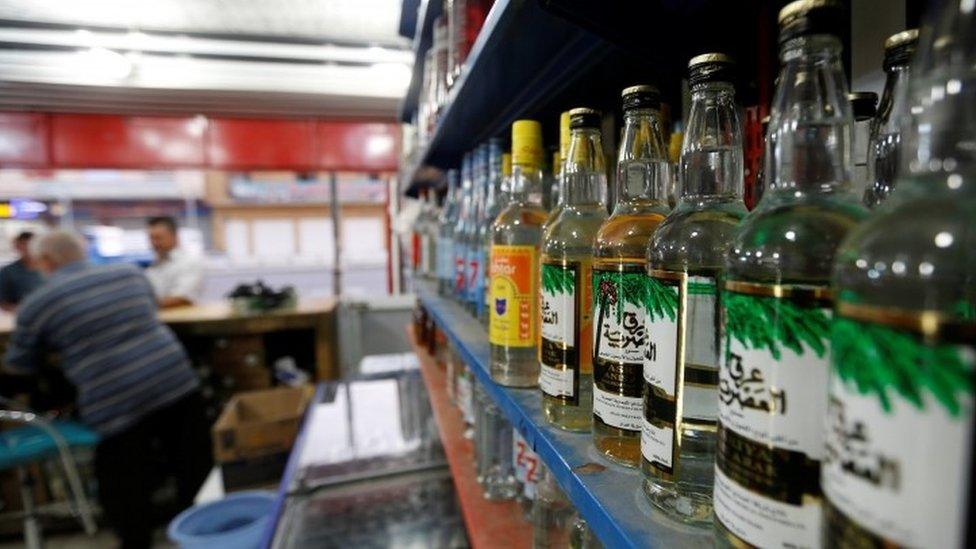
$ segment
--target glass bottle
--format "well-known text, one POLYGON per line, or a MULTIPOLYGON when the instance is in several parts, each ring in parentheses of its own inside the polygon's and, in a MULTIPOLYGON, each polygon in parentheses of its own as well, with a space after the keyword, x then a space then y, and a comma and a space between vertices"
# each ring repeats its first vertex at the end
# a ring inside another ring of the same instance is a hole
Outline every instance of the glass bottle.
POLYGON ((838 296, 831 335, 832 361, 828 394, 826 455, 822 468, 825 547, 972 547, 974 412, 976 353, 976 152, 976 11, 972 2, 946 2, 926 24, 920 37, 901 132, 901 162, 893 192, 842 244, 832 273, 838 296))
POLYGON ((571 535, 574 523, 575 511, 571 503, 565 495, 549 470, 540 466, 542 474, 537 487, 536 499, 532 509, 533 535, 533 549, 563 549, 569 547, 571 535))
MULTIPOLYGON (((753 207, 759 203, 765 191, 766 186, 765 179, 765 169, 762 163, 760 163, 754 185, 752 196, 753 201, 749 207, 753 207)), ((771 116, 767 115, 761 119, 761 130, 764 148, 767 141, 767 137, 770 117, 771 116)))
POLYGON ((492 225, 491 271, 491 301, 489 327, 492 378, 501 385, 516 387, 535 387, 538 382, 539 367, 536 352, 538 340, 538 309, 539 249, 542 225, 547 217, 542 205, 541 178, 542 145, 541 126, 536 120, 516 120, 512 127, 512 156, 513 170, 509 203, 492 225))
POLYGON ((818 546, 821 516, 818 470, 823 454, 823 419, 825 414, 829 347, 830 270, 838 244, 866 214, 850 189, 852 116, 841 58, 840 33, 849 26, 842 0, 803 0, 786 5, 779 13, 781 72, 773 103, 765 156, 767 190, 757 207, 743 220, 728 256, 722 294, 723 336, 722 366, 719 373, 719 417, 713 502, 719 546, 818 546), (753 511, 744 517, 743 508, 753 511))
POLYGON ((644 491, 653 504, 680 521, 699 523, 712 521, 712 491, 714 468, 720 329, 716 287, 739 222, 747 213, 743 200, 744 171, 743 134, 735 98, 732 60, 723 53, 709 53, 693 57, 688 64, 691 104, 679 162, 681 186, 677 205, 655 232, 647 250, 648 288, 645 312, 649 339, 644 362, 644 394, 641 448, 644 491))
MULTIPOLYGON (((483 227, 482 241, 484 248, 488 251, 487 262, 484 271, 485 280, 484 287, 482 324, 487 328, 489 325, 491 305, 491 294, 490 253, 492 241, 492 225, 500 213, 508 205, 511 173, 511 153, 502 153, 499 160, 494 156, 490 164, 491 176, 491 186, 489 192, 494 194, 494 198, 488 211, 489 215, 483 227)), ((500 152, 502 139, 500 139, 496 143, 500 152)))
POLYGON ((425 279, 436 278, 436 245, 439 232, 438 220, 439 216, 439 211, 437 206, 436 191, 433 187, 427 190, 426 208, 427 212, 424 221, 422 240, 422 248, 423 268, 422 273, 425 279))
POLYGON ((454 282, 453 297, 461 303, 465 302, 466 295, 467 229, 473 215, 474 203, 474 187, 472 179, 472 153, 468 152, 462 157, 461 180, 461 201, 455 230, 454 247, 454 282))
POLYGON ((600 112, 587 108, 569 110, 571 135, 567 158, 563 163, 562 185, 563 189, 562 207, 558 217, 549 225, 543 234, 541 280, 541 367, 539 383, 542 394, 543 413, 550 424, 565 430, 585 432, 591 428, 593 369, 590 347, 592 330, 591 272, 594 238, 607 216, 605 207, 607 187, 605 162, 600 131, 600 112))
POLYGON ((488 282, 487 255, 490 250, 491 225, 504 206, 506 201, 502 188, 502 140, 498 138, 490 138, 487 144, 486 155, 486 196, 479 222, 477 234, 480 250, 480 279, 477 290, 476 297, 479 303, 476 309, 478 319, 487 327, 488 321, 488 282))
POLYGON ((562 164, 567 157, 571 135, 569 110, 560 114, 560 152, 559 165, 553 168, 554 173, 558 173, 554 179, 556 188, 554 194, 552 207, 549 211, 548 215, 542 229, 543 235, 550 224, 557 219, 562 209, 563 191, 562 168, 562 164))
POLYGON ((877 94, 873 92, 852 92, 847 95, 851 104, 854 123, 852 135, 852 182, 853 192, 858 196, 863 196, 867 190, 869 171, 867 166, 870 144, 869 146, 871 132, 877 112, 877 94))
POLYGON ((668 213, 667 190, 670 179, 670 166, 664 142, 659 110, 660 94, 655 86, 641 85, 623 89, 624 129, 616 166, 616 200, 610 217, 600 229, 595 243, 592 281, 594 305, 593 342, 594 394, 592 426, 594 443, 599 452, 614 461, 634 468, 639 463, 642 413, 643 363, 647 335, 644 323, 643 299, 647 245, 653 233, 668 213))
POLYGON ((477 318, 483 303, 483 261, 482 240, 479 232, 484 215, 488 183, 488 144, 478 145, 473 153, 472 176, 474 191, 471 221, 465 226, 466 254, 465 279, 465 297, 464 301, 469 311, 477 318))
POLYGON ((885 52, 883 65, 886 76, 886 82, 878 108, 878 114, 872 127, 868 153, 868 175, 870 183, 864 194, 864 203, 872 209, 885 199, 893 188, 900 159, 902 117, 908 115, 908 97, 911 74, 911 62, 916 49, 918 38, 918 29, 910 29, 891 36, 884 42, 885 52))
POLYGON ((439 232, 437 257, 438 265, 439 292, 441 296, 451 295, 454 285, 454 234, 459 212, 460 194, 458 190, 458 183, 459 175, 457 170, 452 169, 447 172, 448 189, 444 201, 444 205, 438 219, 439 232))

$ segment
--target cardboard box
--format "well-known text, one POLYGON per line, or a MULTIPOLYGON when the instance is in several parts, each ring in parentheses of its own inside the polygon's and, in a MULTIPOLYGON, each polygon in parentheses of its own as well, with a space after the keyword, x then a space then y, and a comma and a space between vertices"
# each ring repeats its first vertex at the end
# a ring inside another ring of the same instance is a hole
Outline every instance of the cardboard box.
POLYGON ((296 388, 280 388, 240 393, 234 396, 224 409, 213 428, 214 456, 217 462, 224 463, 260 457, 278 453, 288 453, 296 438, 302 417, 314 393, 314 389, 310 384, 296 388))

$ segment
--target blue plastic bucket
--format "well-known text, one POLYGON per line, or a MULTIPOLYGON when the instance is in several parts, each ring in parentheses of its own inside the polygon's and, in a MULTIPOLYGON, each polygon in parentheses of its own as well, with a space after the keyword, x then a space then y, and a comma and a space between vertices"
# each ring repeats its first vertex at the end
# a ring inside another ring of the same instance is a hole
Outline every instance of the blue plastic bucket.
POLYGON ((275 493, 263 491, 252 491, 232 494, 218 501, 192 507, 182 512, 170 522, 167 532, 169 539, 184 549, 249 549, 258 547, 267 524, 275 497, 275 493))

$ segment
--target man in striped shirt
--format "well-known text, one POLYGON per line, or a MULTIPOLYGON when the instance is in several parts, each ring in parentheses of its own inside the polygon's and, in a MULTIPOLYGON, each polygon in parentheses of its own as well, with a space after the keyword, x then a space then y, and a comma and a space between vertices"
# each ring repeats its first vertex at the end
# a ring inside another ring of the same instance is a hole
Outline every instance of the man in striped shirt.
POLYGON ((48 279, 21 303, 4 361, 5 368, 15 373, 33 373, 43 352, 57 352, 64 375, 76 388, 80 419, 99 433, 102 439, 96 450, 95 471, 99 486, 99 499, 124 548, 149 547, 152 539, 154 477, 152 470, 162 457, 177 476, 179 506, 190 506, 196 491, 211 467, 209 430, 198 389, 199 383, 183 349, 171 331, 158 320, 154 292, 145 276, 132 265, 91 266, 86 260, 85 244, 76 234, 56 230, 36 238, 33 255, 48 279))

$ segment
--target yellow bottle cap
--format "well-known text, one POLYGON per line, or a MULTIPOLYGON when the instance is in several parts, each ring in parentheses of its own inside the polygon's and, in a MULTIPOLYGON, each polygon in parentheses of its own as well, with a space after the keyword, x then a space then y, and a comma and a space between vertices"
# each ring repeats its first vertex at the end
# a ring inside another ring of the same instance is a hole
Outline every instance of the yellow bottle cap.
POLYGON ((555 176, 561 172, 561 157, 559 151, 554 151, 552 157, 552 172, 555 176))
POLYGON ((568 110, 560 114, 560 130, 559 134, 560 144, 559 150, 560 158, 567 158, 571 137, 570 122, 571 118, 568 110))
POLYGON ((671 132, 669 147, 669 159, 672 163, 676 163, 679 161, 680 157, 683 139, 683 132, 679 131, 671 132))
POLYGON ((503 153, 502 158, 502 173, 503 177, 507 177, 511 176, 512 170, 512 155, 509 153, 503 153))
POLYGON ((512 126, 512 158, 513 164, 537 169, 541 167, 543 157, 541 124, 537 121, 531 120, 516 120, 512 126))

